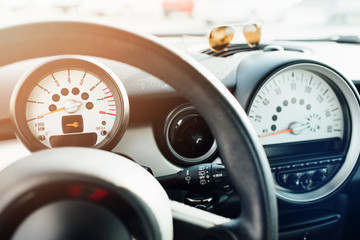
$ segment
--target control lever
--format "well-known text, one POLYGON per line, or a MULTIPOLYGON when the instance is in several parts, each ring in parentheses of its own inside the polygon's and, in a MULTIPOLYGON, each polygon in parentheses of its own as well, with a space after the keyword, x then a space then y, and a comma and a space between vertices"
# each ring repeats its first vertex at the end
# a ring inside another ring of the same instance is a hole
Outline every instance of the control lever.
POLYGON ((192 166, 184 169, 175 174, 158 177, 156 178, 165 189, 180 189, 192 191, 212 190, 215 189, 230 190, 230 180, 226 171, 225 166, 220 164, 206 163, 192 166))

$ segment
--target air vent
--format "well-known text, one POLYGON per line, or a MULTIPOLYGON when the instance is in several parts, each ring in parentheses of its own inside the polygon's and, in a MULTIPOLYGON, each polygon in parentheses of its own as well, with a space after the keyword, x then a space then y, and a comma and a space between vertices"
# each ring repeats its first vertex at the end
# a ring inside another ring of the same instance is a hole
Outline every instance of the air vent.
MULTIPOLYGON (((267 44, 261 44, 258 46, 254 48, 250 48, 247 44, 232 44, 225 50, 220 51, 218 52, 214 52, 210 49, 206 49, 201 51, 201 53, 217 57, 228 57, 241 52, 246 52, 263 50, 269 47, 271 47, 271 45, 267 44)), ((303 53, 305 52, 305 50, 300 48, 285 46, 281 46, 285 51, 289 51, 303 53)))
POLYGON ((173 157, 179 162, 183 164, 193 164, 208 161, 215 154, 217 147, 216 142, 209 128, 205 121, 193 107, 188 105, 186 105, 178 108, 171 112, 165 123, 165 135, 167 148, 173 157))

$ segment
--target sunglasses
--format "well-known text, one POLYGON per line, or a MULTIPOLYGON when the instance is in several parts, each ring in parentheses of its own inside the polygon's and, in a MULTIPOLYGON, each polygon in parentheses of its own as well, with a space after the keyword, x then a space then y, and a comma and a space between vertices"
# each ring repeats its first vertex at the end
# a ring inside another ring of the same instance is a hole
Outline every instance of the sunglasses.
POLYGON ((257 23, 252 23, 250 24, 240 24, 216 27, 209 32, 208 37, 210 47, 212 51, 217 52, 226 49, 230 44, 235 34, 236 30, 241 28, 248 45, 250 48, 254 48, 258 46, 260 42, 261 34, 261 25, 257 23))

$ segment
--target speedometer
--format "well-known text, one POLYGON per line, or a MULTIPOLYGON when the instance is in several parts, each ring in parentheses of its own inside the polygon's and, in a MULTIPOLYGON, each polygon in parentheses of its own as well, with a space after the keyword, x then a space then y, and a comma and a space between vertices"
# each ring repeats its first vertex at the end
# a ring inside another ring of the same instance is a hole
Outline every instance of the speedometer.
POLYGON ((91 59, 72 56, 74 57, 58 57, 45 63, 26 74, 15 90, 12 98, 11 109, 13 118, 17 131, 17 135, 29 149, 34 150, 65 146, 75 146, 94 147, 106 149, 111 149, 118 141, 127 127, 129 107, 126 91, 117 76, 104 66, 91 59))
POLYGON ((332 138, 337 139, 342 139, 344 132, 344 119, 342 106, 336 93, 331 85, 321 76, 310 71, 294 68, 280 71, 263 83, 257 92, 251 104, 248 112, 250 120, 255 128, 263 145, 308 141, 332 138))
POLYGON ((273 52, 265 54, 249 56, 251 63, 256 62, 264 67, 259 70, 258 65, 251 69, 247 61, 240 64, 239 70, 242 74, 239 80, 241 91, 235 92, 236 96, 247 109, 247 113, 252 124, 266 153, 276 187, 275 192, 280 199, 292 202, 312 202, 328 196, 340 187, 353 171, 359 155, 359 125, 354 123, 358 123, 360 118, 359 103, 359 96, 353 84, 330 67, 319 62, 307 59, 301 59, 298 55, 290 56, 285 60, 280 52, 273 52), (246 85, 240 85, 247 79, 246 85), (249 99, 249 93, 254 93, 249 99))
POLYGON ((324 186, 339 172, 344 168, 340 167, 351 163, 344 162, 347 150, 352 127, 348 108, 354 101, 349 99, 352 93, 347 86, 347 82, 330 69, 315 63, 293 63, 274 72, 260 85, 252 99, 248 109, 248 115, 263 145, 269 161, 274 178, 280 189, 279 193, 289 199, 302 199, 298 193, 309 192, 309 198, 316 198, 319 193, 313 194, 318 188, 323 195, 324 186))

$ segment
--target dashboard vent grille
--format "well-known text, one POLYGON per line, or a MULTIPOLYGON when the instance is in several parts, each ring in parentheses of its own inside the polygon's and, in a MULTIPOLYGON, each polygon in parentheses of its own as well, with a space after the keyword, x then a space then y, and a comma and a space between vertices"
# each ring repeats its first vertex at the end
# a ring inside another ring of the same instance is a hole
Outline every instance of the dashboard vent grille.
POLYGON ((165 140, 167 149, 175 161, 183 165, 196 164, 210 160, 216 154, 217 144, 206 122, 198 113, 193 106, 187 105, 183 105, 171 112, 165 123, 165 140))
MULTIPOLYGON (((217 57, 228 57, 241 52, 246 52, 263 50, 267 47, 272 45, 265 44, 261 44, 258 46, 254 48, 250 48, 247 44, 232 44, 225 50, 220 51, 218 52, 214 52, 210 49, 206 49, 201 51, 201 53, 217 57)), ((306 52, 303 49, 299 48, 292 47, 286 46, 280 46, 286 51, 290 51, 302 53, 306 52)))

